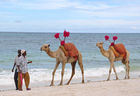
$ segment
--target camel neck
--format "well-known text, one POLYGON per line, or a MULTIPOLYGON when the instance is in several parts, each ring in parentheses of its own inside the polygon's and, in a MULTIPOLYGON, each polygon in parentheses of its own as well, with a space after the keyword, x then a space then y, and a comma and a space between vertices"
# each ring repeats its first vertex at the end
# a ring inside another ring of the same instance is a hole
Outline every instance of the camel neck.
POLYGON ((104 50, 104 48, 102 47, 100 47, 100 52, 101 52, 103 56, 108 57, 109 57, 109 55, 108 51, 104 50))
POLYGON ((56 52, 54 52, 49 49, 47 49, 49 50, 45 52, 51 57, 54 58, 56 58, 56 52))

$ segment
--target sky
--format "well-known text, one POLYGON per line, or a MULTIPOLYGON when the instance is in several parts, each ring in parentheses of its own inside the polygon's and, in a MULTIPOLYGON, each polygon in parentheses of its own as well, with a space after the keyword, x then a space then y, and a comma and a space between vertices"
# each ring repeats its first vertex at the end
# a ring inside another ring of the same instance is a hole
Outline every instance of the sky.
POLYGON ((0 0, 0 32, 63 32, 65 29, 73 33, 104 33, 140 33, 140 0, 0 0))

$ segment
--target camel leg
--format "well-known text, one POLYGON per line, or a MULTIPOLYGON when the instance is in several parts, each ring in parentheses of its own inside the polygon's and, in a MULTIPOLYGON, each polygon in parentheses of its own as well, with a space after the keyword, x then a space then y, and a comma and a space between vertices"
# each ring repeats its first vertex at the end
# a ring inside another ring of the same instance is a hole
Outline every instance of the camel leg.
POLYGON ((126 63, 125 68, 126 66, 126 72, 125 79, 127 79, 128 75, 128 67, 126 63))
POLYGON ((130 66, 128 64, 128 79, 130 79, 129 70, 130 72, 130 66))
POLYGON ((128 60, 126 63, 126 74, 125 79, 129 78, 128 79, 130 78, 129 75, 130 68, 129 63, 129 62, 128 60))
POLYGON ((110 62, 110 66, 109 73, 107 81, 111 80, 110 79, 110 77, 113 65, 113 62, 110 62))
POLYGON ((116 80, 118 80, 118 76, 116 72, 116 70, 114 64, 113 65, 113 69, 116 76, 116 80))
POLYGON ((84 83, 84 70, 82 60, 82 56, 80 52, 79 51, 78 62, 78 63, 80 67, 82 75, 82 83, 84 83))
POLYGON ((126 73, 125 74, 125 78, 123 79, 127 79, 127 65, 125 63, 125 69, 126 73))
POLYGON ((62 64, 62 68, 61 77, 61 81, 59 85, 62 85, 63 83, 63 78, 65 66, 66 63, 63 62, 62 64))
POLYGON ((54 77, 56 70, 57 69, 59 64, 60 64, 60 61, 55 61, 57 62, 55 66, 54 71, 52 73, 52 79, 50 87, 51 86, 55 85, 54 84, 54 77))
POLYGON ((70 78, 68 82, 67 83, 68 86, 73 77, 75 73, 75 68, 76 62, 72 62, 74 63, 71 63, 72 69, 72 73, 70 78))
POLYGON ((84 74, 83 63, 79 62, 79 64, 82 74, 82 83, 84 83, 84 74))

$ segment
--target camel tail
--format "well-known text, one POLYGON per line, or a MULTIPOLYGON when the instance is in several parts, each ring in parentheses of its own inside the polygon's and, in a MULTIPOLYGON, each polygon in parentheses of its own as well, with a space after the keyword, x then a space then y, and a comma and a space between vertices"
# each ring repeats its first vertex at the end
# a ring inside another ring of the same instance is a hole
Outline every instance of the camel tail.
POLYGON ((126 58, 122 60, 122 63, 125 64, 128 62, 129 65, 129 58, 130 54, 126 49, 126 58))
POLYGON ((124 64, 127 62, 123 59, 122 62, 124 64))

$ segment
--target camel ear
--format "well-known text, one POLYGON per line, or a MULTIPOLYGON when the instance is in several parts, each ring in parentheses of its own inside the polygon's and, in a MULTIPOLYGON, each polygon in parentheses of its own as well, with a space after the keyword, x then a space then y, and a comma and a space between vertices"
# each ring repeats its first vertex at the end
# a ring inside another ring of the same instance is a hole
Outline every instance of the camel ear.
POLYGON ((48 44, 48 47, 50 47, 50 44, 48 44))
POLYGON ((101 44, 104 44, 104 42, 101 42, 101 44))

